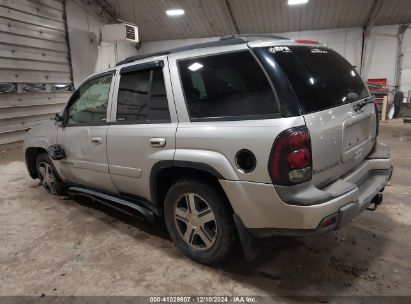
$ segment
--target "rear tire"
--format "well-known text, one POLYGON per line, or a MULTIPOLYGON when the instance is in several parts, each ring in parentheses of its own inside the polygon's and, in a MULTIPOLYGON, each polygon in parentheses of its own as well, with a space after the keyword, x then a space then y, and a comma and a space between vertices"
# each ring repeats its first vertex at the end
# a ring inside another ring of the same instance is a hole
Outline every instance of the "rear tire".
POLYGON ((61 179, 50 158, 47 153, 40 153, 37 157, 36 162, 36 166, 38 177, 42 186, 51 194, 56 195, 60 195, 64 194, 64 188, 62 183, 62 179, 61 179))
POLYGON ((169 233, 173 241, 180 250, 187 256, 195 261, 206 264, 214 264, 222 261, 228 257, 235 245, 237 236, 233 218, 233 213, 223 193, 216 187, 203 182, 187 179, 181 179, 171 186, 166 195, 164 205, 164 212, 165 222, 169 233))

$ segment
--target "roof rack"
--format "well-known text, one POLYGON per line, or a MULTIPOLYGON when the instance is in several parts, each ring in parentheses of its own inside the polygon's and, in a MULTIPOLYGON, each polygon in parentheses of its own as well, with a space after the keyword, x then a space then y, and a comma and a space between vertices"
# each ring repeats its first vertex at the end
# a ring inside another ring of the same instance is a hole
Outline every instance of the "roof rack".
POLYGON ((231 39, 226 39, 222 40, 222 39, 214 41, 196 44, 189 45, 181 47, 171 49, 161 52, 153 53, 142 55, 137 55, 128 57, 121 61, 116 64, 116 66, 132 62, 138 60, 158 56, 168 55, 174 53, 192 50, 211 47, 226 46, 247 43, 242 39, 234 37, 231 39))
POLYGON ((115 66, 117 66, 139 60, 152 57, 159 56, 168 55, 169 53, 168 51, 164 51, 162 52, 153 53, 142 55, 136 55, 128 57, 123 60, 119 61, 115 66))
POLYGON ((269 34, 236 34, 232 35, 229 35, 223 36, 219 39, 222 40, 232 39, 241 38, 246 42, 263 38, 267 39, 284 40, 288 40, 290 39, 285 37, 269 34), (255 39, 250 39, 250 38, 254 38, 255 39))
POLYGON ((189 45, 177 48, 171 49, 169 51, 170 53, 174 53, 191 50, 213 47, 226 46, 239 44, 243 44, 246 42, 242 39, 236 38, 231 39, 233 40, 223 40, 221 39, 214 41, 202 43, 189 45))
POLYGON ((130 56, 123 60, 117 63, 116 66, 151 57, 168 55, 174 53, 192 50, 205 48, 212 47, 227 46, 232 45, 243 44, 254 40, 263 39, 261 38, 268 39, 285 40, 289 40, 288 38, 267 34, 238 34, 234 35, 221 36, 219 40, 208 42, 196 44, 175 48, 160 52, 143 55, 130 56))

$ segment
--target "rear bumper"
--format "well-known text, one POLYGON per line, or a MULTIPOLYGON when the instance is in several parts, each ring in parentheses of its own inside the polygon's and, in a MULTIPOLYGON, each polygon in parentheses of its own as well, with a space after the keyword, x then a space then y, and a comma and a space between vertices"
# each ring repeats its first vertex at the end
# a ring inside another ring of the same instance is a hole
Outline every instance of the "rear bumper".
POLYGON ((274 235, 305 235, 321 233, 340 228, 348 223, 369 206, 374 197, 382 192, 392 173, 392 164, 387 146, 379 145, 375 151, 356 168, 326 187, 321 189, 315 188, 314 193, 319 199, 324 198, 320 203, 301 205, 285 203, 282 196, 280 197, 274 186, 270 184, 222 180, 220 182, 237 215, 243 224, 255 237, 266 237, 274 235), (324 220, 333 215, 338 215, 338 220, 328 227, 320 228, 324 220))

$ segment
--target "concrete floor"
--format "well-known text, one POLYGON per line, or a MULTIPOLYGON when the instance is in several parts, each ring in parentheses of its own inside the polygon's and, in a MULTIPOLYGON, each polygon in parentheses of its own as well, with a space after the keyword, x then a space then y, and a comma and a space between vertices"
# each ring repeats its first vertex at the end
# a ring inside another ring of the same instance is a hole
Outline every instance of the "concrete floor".
POLYGON ((382 124, 380 140, 391 147, 395 169, 391 184, 386 188, 383 205, 375 212, 365 212, 348 226, 336 232, 311 238, 286 238, 272 239, 265 253, 252 262, 246 262, 239 253, 225 264, 217 267, 208 267, 197 264, 182 256, 170 241, 164 227, 155 227, 89 202, 48 195, 37 183, 28 176, 21 158, 21 147, 11 146, 0 154, 0 295, 245 295, 411 295, 411 208, 409 204, 411 191, 411 125, 405 125, 399 120, 382 124))

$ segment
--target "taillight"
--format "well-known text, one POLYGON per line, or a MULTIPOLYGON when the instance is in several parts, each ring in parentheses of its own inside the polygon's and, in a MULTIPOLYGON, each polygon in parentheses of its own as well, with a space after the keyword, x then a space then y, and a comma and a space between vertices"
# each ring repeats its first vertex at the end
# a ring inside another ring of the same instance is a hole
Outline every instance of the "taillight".
POLYGON ((311 142, 309 130, 304 126, 287 129, 278 135, 274 143, 270 156, 268 168, 273 184, 284 185, 291 185, 301 183, 310 180, 312 176, 312 161, 311 142))

